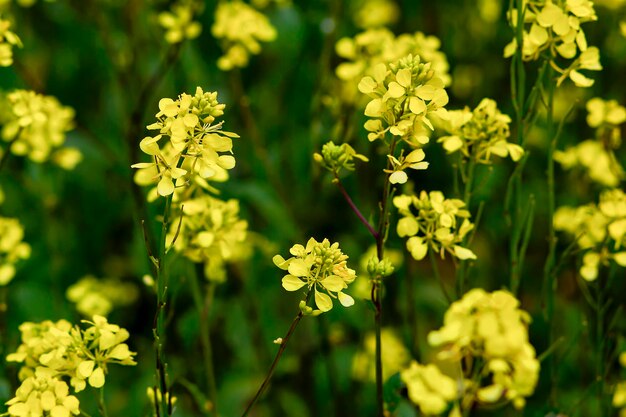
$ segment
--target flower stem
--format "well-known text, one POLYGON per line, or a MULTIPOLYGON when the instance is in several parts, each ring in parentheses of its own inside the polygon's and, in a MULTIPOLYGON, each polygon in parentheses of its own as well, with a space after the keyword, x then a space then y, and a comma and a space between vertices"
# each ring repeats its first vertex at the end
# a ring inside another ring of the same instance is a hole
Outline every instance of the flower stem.
MULTIPOLYGON (((286 334, 282 339, 277 353, 268 371, 264 380, 253 398, 242 415, 242 417, 246 417, 260 397, 266 388, 286 348, 287 344, 303 316, 303 312, 301 310, 296 316, 290 326, 286 334)), ((307 304, 313 292, 311 287, 307 292, 305 300, 307 304)))
POLYGON ((167 378, 167 364, 164 360, 163 348, 165 343, 165 328, 167 297, 167 278, 165 266, 166 250, 165 244, 171 206, 172 195, 166 197, 165 205, 163 213, 161 232, 158 249, 158 257, 156 261, 156 279, 157 305, 153 325, 154 345, 156 366, 156 383, 161 393, 161 400, 159 404, 155 403, 155 407, 160 409, 160 415, 165 416, 171 415, 172 409, 171 401, 169 400, 167 378))
POLYGON ((352 210, 374 238, 374 239, 378 241, 378 233, 362 214, 351 198, 348 193, 345 189, 336 171, 334 174, 334 178, 332 182, 337 185, 344 198, 351 208, 352 210))
POLYGON ((204 373, 206 377, 206 385, 208 390, 210 405, 210 411, 212 415, 218 416, 217 405, 217 392, 212 353, 212 347, 209 330, 208 315, 213 299, 214 293, 214 286, 210 281, 207 285, 206 294, 203 301, 202 295, 202 291, 199 284, 199 277, 202 272, 202 264, 196 264, 195 273, 191 274, 191 290, 198 316, 200 325, 200 340, 202 351, 204 366, 204 373))
POLYGON ((108 417, 108 414, 105 401, 104 394, 104 387, 99 388, 98 404, 98 408, 100 413, 102 417, 108 417))

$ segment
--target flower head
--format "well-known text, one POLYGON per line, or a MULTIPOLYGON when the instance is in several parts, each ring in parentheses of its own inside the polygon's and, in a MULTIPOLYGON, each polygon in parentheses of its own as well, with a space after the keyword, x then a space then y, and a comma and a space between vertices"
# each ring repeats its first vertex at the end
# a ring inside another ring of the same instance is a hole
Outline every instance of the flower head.
POLYGON ((5 67, 12 65, 13 61, 13 47, 17 46, 21 48, 22 44, 20 38, 16 34, 10 30, 11 22, 7 20, 0 18, 0 66, 5 67))
POLYGON ((165 37, 166 41, 171 44, 179 43, 186 39, 194 39, 199 36, 202 29, 201 24, 193 20, 196 14, 198 14, 201 4, 194 1, 182 0, 172 4, 170 11, 164 11, 158 15, 158 23, 166 30, 165 37))
POLYGON ((460 245, 464 238, 473 228, 473 224, 469 221, 470 214, 462 200, 454 199, 446 199, 441 192, 433 191, 429 193, 422 191, 419 197, 412 195, 401 195, 394 198, 393 203, 402 217, 397 223, 397 232, 400 237, 408 237, 406 244, 408 250, 415 260, 422 260, 430 249, 438 253, 443 258, 447 252, 456 258, 463 260, 470 259, 476 259, 476 255, 470 250, 460 245))
POLYGON ((185 187, 197 182, 196 176, 203 182, 222 176, 223 171, 231 169, 235 166, 235 159, 232 155, 232 138, 238 138, 236 134, 221 130, 222 122, 214 124, 216 118, 222 115, 225 105, 217 102, 217 92, 206 93, 198 86, 194 96, 182 93, 176 100, 165 98, 159 101, 159 111, 156 115, 157 122, 149 125, 147 129, 159 131, 155 136, 144 138, 140 143, 141 150, 153 158, 153 162, 138 163, 131 166, 138 169, 135 175, 135 182, 141 185, 157 184, 157 193, 161 196, 171 195, 177 187, 185 187))
POLYGON ((354 299, 343 291, 357 278, 354 270, 347 267, 348 256, 342 253, 337 242, 332 244, 326 239, 320 242, 311 237, 305 246, 298 244, 294 245, 290 250, 292 257, 285 259, 280 255, 274 256, 273 261, 276 266, 289 272, 282 278, 282 287, 288 291, 296 291, 305 286, 310 290, 314 290, 314 301, 320 313, 328 311, 333 308, 332 298, 337 298, 343 306, 348 307, 354 304, 354 299))
POLYGON ((271 42, 276 38, 277 32, 266 16, 249 5, 239 0, 218 3, 215 13, 215 22, 211 29, 214 37, 222 41, 222 46, 225 51, 224 55, 218 59, 218 67, 222 70, 226 71, 247 66, 250 54, 259 54, 261 50, 261 42, 271 42))
POLYGON ((323 145, 321 153, 314 153, 314 159, 324 167, 330 171, 338 174, 343 169, 350 171, 354 171, 354 160, 358 159, 364 162, 368 162, 368 158, 363 155, 357 153, 349 144, 345 143, 336 146, 333 141, 330 141, 324 145, 323 145))

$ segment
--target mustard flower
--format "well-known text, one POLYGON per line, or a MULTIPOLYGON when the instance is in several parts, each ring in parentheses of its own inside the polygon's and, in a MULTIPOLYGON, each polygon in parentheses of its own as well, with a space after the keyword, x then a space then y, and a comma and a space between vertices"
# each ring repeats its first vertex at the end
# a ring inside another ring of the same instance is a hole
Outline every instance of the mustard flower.
POLYGON ((352 269, 348 268, 347 263, 348 256, 342 253, 337 242, 332 244, 326 239, 320 242, 311 237, 306 245, 296 244, 290 250, 292 257, 285 259, 280 255, 275 255, 272 262, 281 269, 289 272, 282 278, 282 287, 288 291, 296 291, 307 285, 309 290, 314 290, 314 299, 318 310, 314 314, 330 311, 333 306, 332 298, 337 298, 344 307, 348 307, 354 305, 354 299, 343 291, 356 279, 356 272, 352 269))
POLYGON ((445 117, 445 111, 444 107, 448 102, 448 96, 444 88, 443 82, 431 68, 431 64, 422 62, 419 56, 409 55, 390 65, 378 64, 374 69, 374 77, 367 76, 362 79, 358 86, 359 90, 371 98, 365 109, 365 115, 370 118, 365 125, 365 129, 369 131, 368 139, 372 141, 383 138, 387 132, 399 137, 413 147, 420 147, 428 142, 428 137, 423 134, 423 125, 433 130, 432 123, 428 117, 434 114, 445 117))
MULTIPOLYGON (((621 408, 619 416, 624 417, 626 414, 626 381, 620 381, 616 386, 613 394, 612 403, 613 407, 621 408)), ((626 352, 622 352, 619 357, 619 361, 622 368, 626 368, 626 352)))
POLYGON ((38 416, 47 417, 69 417, 71 414, 76 415, 80 414, 79 407, 79 400, 74 396, 69 394, 69 388, 67 383, 54 377, 47 368, 38 367, 34 375, 25 379, 17 390, 15 397, 5 403, 9 406, 8 411, 9 416, 22 417, 38 416))
POLYGON ((222 47, 225 51, 224 55, 218 59, 217 66, 225 72, 237 67, 242 68, 247 66, 250 54, 258 55, 261 51, 261 42, 270 42, 276 39, 277 33, 267 17, 249 5, 239 0, 219 2, 215 12, 215 22, 211 29, 214 37, 222 42, 222 47))
POLYGON ((100 388, 104 385, 108 364, 135 365, 133 358, 135 354, 129 350, 128 345, 124 342, 129 336, 128 332, 116 325, 109 324, 105 318, 100 316, 93 316, 93 321, 82 321, 92 326, 84 330, 73 326, 63 319, 57 322, 45 321, 41 323, 23 323, 20 327, 22 343, 15 352, 7 356, 7 361, 23 363, 18 376, 22 380, 35 376, 42 369, 52 377, 59 379, 69 378, 69 382, 75 392, 83 391, 89 382, 90 387, 100 388))
POLYGON ((443 373, 436 365, 432 364, 422 365, 415 361, 412 361, 409 367, 400 372, 402 381, 406 384, 409 398, 420 410, 425 415, 439 415, 448 409, 451 403, 459 397, 458 387, 456 381, 443 373))
POLYGON ((5 142, 11 142, 10 151, 16 155, 25 156, 35 162, 41 163, 47 161, 55 150, 59 149, 64 143, 66 134, 73 126, 74 110, 69 107, 62 106, 55 97, 41 95, 32 91, 16 90, 9 93, 0 100, 0 122, 2 126, 1 137, 5 142))
POLYGON ((589 178, 592 181, 606 187, 616 187, 626 176, 623 168, 616 159, 612 150, 596 140, 590 139, 582 142, 563 151, 556 151, 554 154, 554 160, 560 164, 563 169, 567 170, 575 168, 579 168, 583 170, 589 178))
POLYGON ((461 300, 452 303, 445 315, 443 327, 428 334, 428 344, 439 349, 438 357, 443 360, 464 361, 475 364, 483 364, 482 369, 474 370, 480 375, 489 376, 482 379, 479 386, 473 386, 469 381, 464 381, 464 395, 476 396, 472 401, 476 400, 480 404, 491 404, 506 400, 511 401, 516 408, 522 408, 525 404, 525 398, 533 394, 538 379, 540 366, 534 349, 528 339, 528 326, 530 319, 529 314, 519 308, 519 301, 507 291, 496 291, 490 294, 481 289, 473 289, 463 296, 461 300))
POLYGON ((13 61, 13 47, 17 46, 22 48, 22 44, 20 39, 15 33, 10 30, 11 22, 8 20, 0 18, 0 66, 5 67, 12 65, 13 61))
POLYGON ((89 275, 82 278, 67 289, 66 294, 67 299, 76 305, 76 310, 84 316, 91 317, 95 315, 104 316, 108 315, 114 307, 130 305, 137 300, 139 294, 138 289, 134 284, 123 282, 119 280, 110 278, 100 279, 89 275))
POLYGON ((0 286, 7 285, 14 277, 16 273, 16 263, 30 257, 31 249, 30 245, 22 241, 24 236, 24 230, 17 219, 0 217, 0 286))
POLYGON ((176 187, 185 187, 196 181, 193 177, 197 175, 204 180, 210 179, 235 166, 235 158, 227 153, 232 153, 232 138, 238 138, 236 134, 221 130, 222 122, 214 124, 217 117, 222 116, 225 105, 217 102, 217 92, 206 93, 198 86, 194 96, 184 93, 175 100, 166 97, 159 101, 159 111, 156 115, 157 121, 146 128, 159 131, 155 136, 144 138, 140 143, 141 150, 153 158, 153 162, 138 163, 131 166, 138 169, 135 175, 135 182, 140 185, 151 185, 156 183, 158 196, 166 196, 173 194, 176 187), (183 168, 185 160, 189 160, 190 168, 183 168))
POLYGON ((345 143, 336 146, 333 141, 330 141, 324 145, 323 145, 321 153, 315 153, 313 156, 316 162, 320 163, 325 168, 334 173, 338 174, 343 169, 350 171, 355 171, 354 160, 358 159, 364 162, 369 162, 368 158, 363 155, 357 153, 349 144, 345 143))
POLYGON ((406 244, 407 248, 415 260, 422 260, 431 249, 444 258, 446 252, 461 260, 476 259, 476 255, 470 250, 460 245, 463 239, 474 227, 469 219, 470 215, 463 201, 456 199, 446 199, 440 191, 433 191, 429 193, 422 191, 419 197, 412 195, 401 195, 394 197, 393 202, 401 216, 397 225, 397 232, 400 237, 408 237, 406 244))
POLYGON ((170 11, 161 12, 158 16, 158 23, 166 30, 165 39, 168 43, 173 44, 179 43, 185 40, 189 40, 197 38, 201 34, 202 27, 200 23, 193 20, 201 5, 195 1, 181 0, 171 5, 170 11))
POLYGON ((626 108, 622 106, 615 100, 610 100, 606 101, 597 97, 589 100, 586 105, 588 113, 587 122, 589 126, 596 129, 596 138, 606 146, 611 149, 616 149, 620 147, 622 140, 620 126, 626 123, 626 108))
POLYGON ((553 222, 556 230, 563 231, 574 237, 582 253, 582 264, 579 270, 582 277, 588 281, 597 280, 600 266, 608 266, 611 260, 621 266, 626 267, 626 218, 626 194, 620 189, 603 190, 598 204, 589 204, 575 208, 569 207, 561 207, 556 210, 553 222))
POLYGON ((485 97, 473 111, 466 108, 462 110, 448 111, 448 119, 443 121, 443 128, 449 135, 438 138, 438 142, 442 143, 445 150, 449 153, 461 152, 464 157, 468 158, 473 157, 478 163, 490 164, 492 155, 503 157, 510 156, 513 161, 518 161, 525 151, 519 145, 510 143, 507 140, 510 135, 509 126, 511 120, 509 116, 500 112, 495 101, 485 97))
MULTIPOLYGON (((551 0, 529 1, 524 0, 523 4, 526 9, 525 13, 522 56, 525 61, 536 60, 545 52, 549 57, 551 66, 560 74, 556 84, 560 85, 568 76, 578 87, 590 87, 594 81, 579 73, 581 69, 598 71, 602 69, 599 60, 599 50, 595 47, 588 47, 585 34, 581 27, 583 23, 597 20, 594 8, 593 2, 589 0, 570 0, 555 2, 551 0), (561 68, 557 63, 557 57, 574 61, 565 68, 561 68)), ((504 57, 511 57, 517 48, 517 40, 513 39, 505 48, 504 57)), ((509 16, 512 28, 516 26, 519 12, 516 8, 509 16)))
POLYGON ((416 170, 424 170, 428 168, 429 163, 424 161, 425 155, 424 151, 421 149, 415 149, 405 156, 402 153, 397 159, 392 155, 387 155, 393 169, 389 170, 385 169, 383 171, 390 174, 389 179, 390 183, 395 184, 403 184, 407 182, 409 176, 403 171, 408 168, 416 170))
POLYGON ((335 49, 338 56, 346 60, 337 66, 335 71, 340 83, 338 98, 343 102, 364 108, 367 103, 357 89, 360 80, 365 76, 374 76, 374 70, 378 64, 393 62, 410 54, 421 57, 423 61, 431 63, 431 67, 438 75, 446 86, 450 84, 449 67, 446 55, 440 50, 441 42, 436 36, 428 36, 421 32, 417 32, 413 34, 402 34, 396 37, 389 29, 379 27, 369 29, 356 35, 352 38, 344 37, 337 42, 335 49))
POLYGON ((246 257, 248 253, 243 247, 246 243, 248 223, 239 217, 239 201, 234 199, 223 201, 207 195, 192 199, 180 201, 178 207, 173 213, 173 217, 181 216, 181 223, 173 222, 167 236, 166 241, 168 246, 173 243, 175 250, 194 262, 205 263, 205 272, 209 280, 219 282, 223 281, 225 277, 225 263, 240 260, 246 257))
POLYGON ((134 357, 137 353, 131 352, 125 341, 130 337, 128 331, 116 325, 108 323, 105 317, 94 315, 91 322, 83 319, 82 323, 89 325, 85 330, 73 329, 72 334, 76 341, 79 349, 80 360, 71 379, 71 384, 77 392, 83 390, 87 381, 91 387, 100 388, 105 384, 105 376, 108 372, 107 368, 108 364, 135 365, 134 357))
MULTIPOLYGON (((390 328, 383 328, 381 332, 382 354, 383 380, 387 380, 391 376, 407 366, 411 360, 410 353, 403 343, 397 332, 390 328)), ((365 335, 363 347, 356 352, 352 360, 352 375, 355 380, 376 382, 375 369, 375 362, 376 342, 374 333, 371 332, 365 335)))

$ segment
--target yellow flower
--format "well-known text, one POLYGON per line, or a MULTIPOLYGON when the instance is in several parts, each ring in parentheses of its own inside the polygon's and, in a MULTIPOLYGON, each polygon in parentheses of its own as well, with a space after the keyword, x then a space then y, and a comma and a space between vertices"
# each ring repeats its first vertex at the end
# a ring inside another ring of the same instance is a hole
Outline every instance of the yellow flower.
POLYGON ((326 239, 320 242, 311 237, 305 246, 298 244, 294 245, 290 250, 292 257, 285 259, 280 255, 275 255, 273 261, 276 266, 289 272, 282 279, 282 287, 288 291, 296 291, 305 286, 314 290, 314 297, 315 303, 319 310, 313 313, 319 313, 331 310, 333 306, 332 298, 337 298, 344 307, 348 307, 354 305, 354 299, 342 291, 355 280, 356 274, 354 270, 347 267, 348 256, 342 253, 337 242, 332 244, 326 239))
POLYGON ((107 278, 103 279, 98 279, 93 276, 89 275, 82 278, 67 289, 66 294, 67 299, 76 304, 76 310, 84 316, 90 317, 94 315, 107 316, 115 306, 124 306, 132 304, 138 297, 138 288, 133 284, 124 282, 114 279, 107 278))
POLYGON ((63 381, 56 378, 45 368, 40 367, 36 370, 34 375, 25 379, 17 390, 15 397, 5 403, 9 406, 8 413, 10 416, 21 417, 31 416, 54 417, 68 417, 72 414, 76 415, 80 414, 79 405, 79 400, 74 396, 69 394, 69 389, 67 384, 63 381))
POLYGON ((10 30, 11 22, 7 20, 0 18, 0 66, 5 67, 12 65, 13 61, 13 46, 23 47, 20 39, 15 33, 10 30))
POLYGON ((173 194, 176 188, 184 188, 200 181, 204 182, 213 178, 223 176, 222 171, 232 169, 235 165, 235 159, 232 155, 232 138, 238 138, 237 134, 221 130, 222 122, 213 124, 217 117, 222 116, 225 105, 217 102, 217 92, 206 93, 198 86, 194 96, 183 93, 176 100, 165 98, 159 101, 159 111, 156 115, 157 121, 147 127, 151 130, 158 130, 158 134, 152 137, 148 136, 140 142, 141 150, 152 157, 153 162, 137 163, 131 166, 138 169, 135 175, 135 182, 141 185, 157 184, 157 192, 161 197, 173 194), (161 147, 158 142, 166 142, 161 147))
POLYGON ((7 94, 0 102, 0 122, 2 126, 1 137, 6 142, 11 142, 10 151, 16 155, 25 156, 35 162, 41 163, 47 161, 53 152, 64 144, 66 132, 72 129, 73 125, 74 111, 70 107, 62 106, 55 97, 41 95, 32 91, 16 90, 7 94))
POLYGON ((468 377, 474 372, 485 377, 481 379, 481 385, 475 389, 470 382, 464 382, 465 395, 474 395, 479 403, 494 403, 504 400, 512 401, 517 408, 523 407, 525 398, 533 393, 539 374, 539 362, 536 358, 534 348, 529 344, 527 327, 530 320, 529 314, 520 309, 518 300, 505 290, 488 293, 481 289, 473 289, 463 296, 461 300, 452 303, 444 317, 444 326, 438 330, 430 332, 428 336, 428 343, 432 346, 440 349, 438 356, 440 360, 450 360, 472 364, 483 364, 482 369, 468 370, 468 377))
POLYGON ((459 397, 457 382, 448 376, 442 373, 436 365, 432 364, 422 365, 413 360, 409 367, 401 372, 402 381, 407 385, 409 399, 418 406, 421 412, 426 415, 438 415, 442 413, 449 407, 450 403, 459 397))
POLYGON ((221 70, 228 71, 236 67, 242 68, 247 66, 250 54, 259 54, 261 50, 260 42, 271 42, 276 38, 277 34, 267 17, 247 4, 239 0, 219 2, 215 12, 215 22, 211 29, 214 37, 222 42, 222 46, 226 53, 218 59, 217 65, 221 70))
POLYGON ((202 28, 200 23, 193 21, 194 15, 198 13, 198 8, 202 5, 193 1, 188 1, 182 0, 171 5, 171 11, 163 12, 158 15, 158 23, 166 30, 165 37, 166 41, 171 44, 179 43, 186 39, 194 39, 200 35, 202 28))
POLYGON ((454 199, 446 199, 440 191, 433 191, 429 193, 422 191, 419 196, 403 195, 394 197, 393 202, 401 216, 397 225, 397 232, 400 237, 408 237, 406 244, 407 248, 415 260, 420 260, 425 257, 429 249, 438 252, 443 259, 446 252, 461 260, 476 259, 476 255, 470 250, 460 245, 466 235, 473 229, 473 225, 469 220, 470 214, 462 200, 454 199))
POLYGON ((30 257, 31 249, 27 243, 23 242, 24 232, 23 228, 17 219, 0 217, 0 286, 6 285, 12 280, 16 273, 16 269, 15 265, 21 260, 26 259, 30 257))
POLYGON ((484 98, 472 112, 468 109, 453 111, 448 111, 448 119, 443 121, 443 128, 449 135, 441 137, 438 140, 449 154, 459 151, 467 158, 473 157, 478 163, 487 164, 491 163, 491 155, 502 157, 510 156, 513 161, 518 161, 525 151, 518 145, 509 143, 507 140, 510 134, 509 127, 511 120, 509 116, 501 113, 498 109, 495 100, 484 98))
POLYGON ((392 0, 366 0, 359 8, 354 15, 354 20, 357 26, 364 29, 385 26, 395 23, 399 16, 399 9, 396 3, 392 0))
POLYGON ((429 163, 424 161, 425 155, 424 151, 421 149, 415 149, 405 156, 401 154, 398 159, 391 155, 387 155, 390 161, 393 169, 389 170, 386 169, 382 171, 392 174, 389 177, 389 182, 393 184, 402 184, 407 183, 408 177, 404 170, 409 168, 416 170, 424 170, 428 168, 429 163))

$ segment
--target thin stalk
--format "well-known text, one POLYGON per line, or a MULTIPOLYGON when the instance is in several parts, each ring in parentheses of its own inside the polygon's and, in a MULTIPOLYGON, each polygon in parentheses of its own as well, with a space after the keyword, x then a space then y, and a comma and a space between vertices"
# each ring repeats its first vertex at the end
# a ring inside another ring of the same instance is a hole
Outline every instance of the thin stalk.
MULTIPOLYGON (((296 316, 290 326, 286 334, 282 339, 277 353, 268 371, 264 380, 253 398, 242 415, 242 417, 246 417, 260 397, 266 388, 286 348, 287 344, 303 316, 302 309, 296 316)), ((310 287, 306 295, 306 302, 307 304, 313 292, 310 287)))
POLYGON ((171 416, 171 403, 169 400, 167 378, 167 364, 164 359, 163 349, 165 342, 165 329, 167 298, 167 281, 165 257, 166 247, 165 248, 166 236, 170 213, 172 196, 171 195, 166 198, 163 214, 161 232, 158 249, 158 257, 156 261, 156 276, 157 308, 155 314, 153 326, 155 358, 156 360, 156 382, 161 394, 161 400, 159 404, 155 403, 155 407, 160 410, 160 414, 164 416, 171 416))
POLYGON ((210 282, 207 283, 204 300, 202 296, 202 290, 199 283, 199 277, 202 271, 202 264, 196 264, 195 273, 192 272, 190 281, 192 294, 200 325, 199 329, 201 346, 204 365, 204 373, 206 377, 206 387, 208 391, 208 396, 211 406, 207 408, 213 416, 218 416, 217 397, 217 388, 214 369, 212 350, 212 346, 209 329, 210 329, 208 318, 210 308, 212 304, 213 300, 215 286, 210 282))
MULTIPOLYGON (((553 69, 549 66, 546 71, 547 88, 546 117, 546 123, 549 141, 547 156, 547 168, 546 172, 547 178, 547 206, 548 234, 547 238, 548 242, 548 254, 544 266, 544 272, 543 283, 545 291, 546 320, 549 328, 548 333, 548 345, 553 344, 555 337, 554 314, 555 307, 556 279, 554 268, 556 260, 556 249, 557 239, 553 221, 555 209, 555 179, 554 160, 553 156, 556 149, 558 137, 554 129, 554 100, 555 84, 552 79, 553 69)), ((556 362, 555 355, 551 355, 548 361, 548 369, 551 383, 550 400, 553 405, 556 400, 556 362)))
POLYGON ((104 417, 108 417, 108 414, 105 401, 104 394, 104 387, 99 388, 98 403, 98 408, 101 416, 104 417))
MULTIPOLYGON (((470 206, 473 189, 475 170, 476 164, 476 160, 473 156, 469 158, 466 166, 467 170, 465 174, 461 177, 464 182, 464 187, 463 200, 465 204, 465 208, 470 212, 470 206)), ((465 290, 467 264, 466 260, 462 260, 457 267, 455 275, 457 298, 461 297, 465 290)), ((465 246, 469 237, 466 236, 463 240, 462 245, 465 246)), ((449 303, 451 302, 449 296, 444 292, 449 303)), ((441 284, 443 290, 443 281, 441 284)))
POLYGON ((352 210, 374 238, 376 240, 378 240, 378 233, 362 214, 351 198, 348 193, 345 189, 341 181, 336 172, 334 172, 334 178, 332 182, 338 187, 344 198, 351 208, 352 210))

